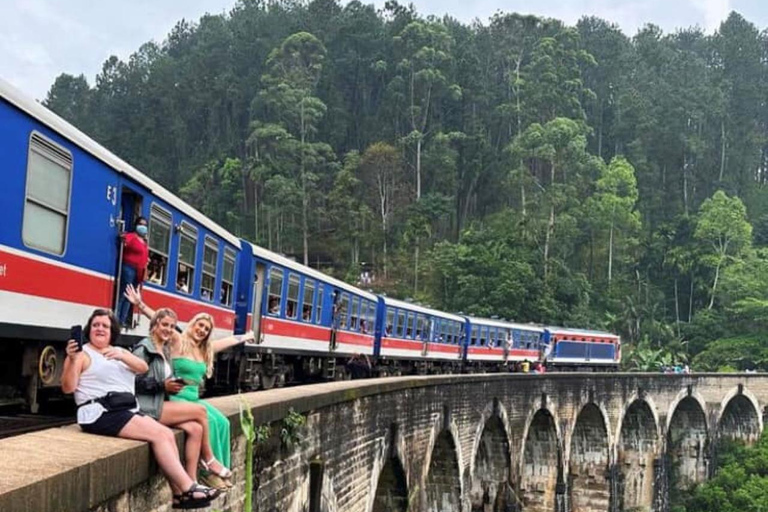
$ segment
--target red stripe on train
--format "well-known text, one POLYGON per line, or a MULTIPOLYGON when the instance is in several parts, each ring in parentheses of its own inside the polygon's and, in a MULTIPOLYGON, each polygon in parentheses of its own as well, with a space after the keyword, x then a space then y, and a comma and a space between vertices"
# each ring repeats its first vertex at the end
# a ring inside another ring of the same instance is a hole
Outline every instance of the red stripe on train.
POLYGON ((0 262, 4 267, 4 271, 0 278, 0 289, 22 294, 82 304, 97 307, 111 307, 113 280, 109 278, 96 276, 83 272, 2 251, 0 251, 0 262))
MULTIPOLYGON (((262 318, 263 334, 291 337, 324 342, 330 342, 331 330, 326 327, 281 320, 274 318, 262 318)), ((373 336, 343 331, 338 331, 336 337, 337 344, 338 343, 368 347, 373 347, 373 336)))
POLYGON ((215 328, 230 331, 234 331, 235 315, 233 311, 226 311, 213 307, 203 302, 193 300, 174 296, 170 296, 159 292, 148 286, 142 287, 142 298, 148 305, 154 309, 165 307, 171 308, 177 314, 180 321, 187 322, 193 318, 196 314, 204 312, 209 314, 213 317, 215 324, 215 328))

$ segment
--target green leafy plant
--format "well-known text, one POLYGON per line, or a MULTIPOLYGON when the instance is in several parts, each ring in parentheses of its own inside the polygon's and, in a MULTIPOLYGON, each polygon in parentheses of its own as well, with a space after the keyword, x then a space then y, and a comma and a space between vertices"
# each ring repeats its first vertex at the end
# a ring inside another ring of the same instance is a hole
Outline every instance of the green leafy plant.
POLYGON ((248 511, 252 510, 253 480, 253 459, 254 443, 258 436, 263 435, 263 426, 256 428, 254 426, 254 418, 250 406, 242 395, 239 395, 239 409, 240 423, 246 440, 245 473, 245 493, 244 510, 248 511))
POLYGON ((281 441, 285 447, 289 448, 301 442, 303 438, 300 431, 302 427, 306 424, 306 417, 291 408, 287 416, 282 421, 282 427, 280 433, 280 437, 281 441))

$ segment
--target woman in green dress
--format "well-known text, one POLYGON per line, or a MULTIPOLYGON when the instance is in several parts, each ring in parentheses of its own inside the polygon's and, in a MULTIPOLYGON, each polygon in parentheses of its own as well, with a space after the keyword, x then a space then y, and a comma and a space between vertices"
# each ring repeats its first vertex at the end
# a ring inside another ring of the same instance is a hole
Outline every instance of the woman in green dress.
MULTIPOLYGON (((178 392, 169 396, 169 400, 199 403, 207 409, 210 445, 214 456, 208 459, 201 458, 200 463, 204 470, 217 476, 231 487, 230 454, 230 423, 227 417, 207 402, 200 399, 200 385, 212 374, 215 353, 243 343, 248 343, 254 341, 254 333, 250 332, 240 336, 231 336, 215 340, 210 339, 214 326, 213 318, 208 313, 199 313, 193 317, 183 332, 173 332, 171 344, 171 363, 174 377, 185 381, 185 385, 178 392)), ((141 313, 151 318, 155 311, 142 302, 140 293, 129 285, 125 293, 126 298, 137 307, 141 313)))

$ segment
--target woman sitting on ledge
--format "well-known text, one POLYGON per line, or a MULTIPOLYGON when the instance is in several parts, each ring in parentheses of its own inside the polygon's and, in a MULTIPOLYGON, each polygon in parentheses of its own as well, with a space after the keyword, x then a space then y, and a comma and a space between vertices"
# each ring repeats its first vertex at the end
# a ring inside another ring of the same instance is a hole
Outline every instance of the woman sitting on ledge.
POLYGON ((118 437, 149 442, 158 464, 170 483, 173 493, 173 508, 200 508, 206 506, 219 494, 218 490, 198 485, 186 472, 180 461, 173 432, 154 420, 141 414, 135 397, 135 376, 146 372, 148 368, 146 363, 129 352, 111 344, 119 337, 120 325, 114 314, 110 310, 98 309, 92 313, 83 331, 83 338, 89 342, 80 347, 76 340, 68 340, 61 380, 63 393, 75 393, 75 401, 78 407, 77 420, 82 430, 89 433, 118 437))
MULTIPOLYGON (((252 332, 239 336, 231 336, 215 340, 210 339, 214 327, 213 318, 208 313, 199 313, 192 318, 184 331, 180 333, 175 330, 170 333, 170 351, 172 358, 172 368, 174 375, 185 380, 185 386, 177 392, 169 395, 170 402, 190 402, 204 406, 207 411, 209 425, 211 454, 202 453, 204 457, 201 463, 204 471, 221 479, 231 486, 231 472, 228 468, 230 464, 230 422, 221 412, 204 400, 200 400, 200 386, 206 377, 211 377, 215 353, 239 344, 253 341, 254 337, 252 332)), ((125 295, 131 303, 138 307, 141 313, 154 319, 158 313, 141 301, 141 297, 138 291, 132 287, 128 287, 125 295)), ((183 404, 173 404, 179 407, 183 404)), ((192 406, 188 403, 183 405, 192 406)))

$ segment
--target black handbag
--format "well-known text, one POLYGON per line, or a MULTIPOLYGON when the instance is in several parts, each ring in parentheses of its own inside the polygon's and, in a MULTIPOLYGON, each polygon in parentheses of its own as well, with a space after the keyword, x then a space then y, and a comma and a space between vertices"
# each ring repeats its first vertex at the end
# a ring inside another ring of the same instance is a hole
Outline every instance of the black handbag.
POLYGON ((98 400, 108 411, 116 411, 132 409, 137 407, 136 398, 134 394, 127 392, 110 392, 105 396, 98 400))

